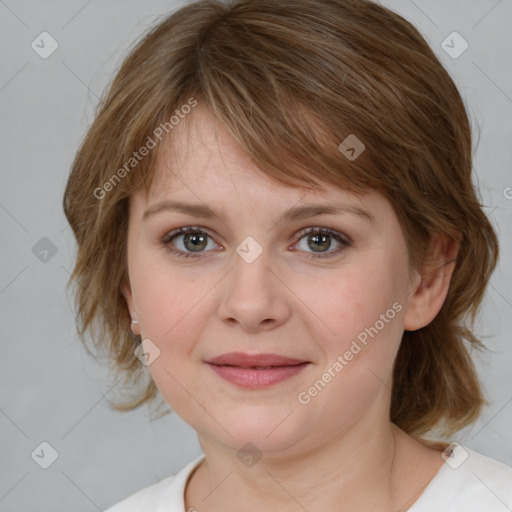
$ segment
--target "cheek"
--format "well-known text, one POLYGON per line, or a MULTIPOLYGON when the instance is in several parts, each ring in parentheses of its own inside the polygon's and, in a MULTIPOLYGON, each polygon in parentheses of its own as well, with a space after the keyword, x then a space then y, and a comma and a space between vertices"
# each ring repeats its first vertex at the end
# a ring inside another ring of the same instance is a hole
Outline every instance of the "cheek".
POLYGON ((152 272, 146 272, 133 284, 137 294, 142 338, 151 340, 158 348, 159 354, 148 367, 155 384, 166 401, 179 416, 186 417, 190 414, 191 396, 201 396, 193 380, 194 350, 198 343, 205 318, 209 317, 207 293, 217 281, 193 278, 188 274, 175 272, 171 274, 168 268, 158 269, 152 266, 152 272))
POLYGON ((170 263, 162 253, 149 251, 133 256, 133 265, 130 272, 133 293, 137 300, 137 308, 139 315, 142 335, 164 345, 183 334, 192 333, 191 324, 207 303, 207 294, 215 285, 218 280, 211 273, 195 271, 191 269, 180 269, 178 265, 170 263))
POLYGON ((344 275, 340 274, 336 280, 329 283, 326 294, 315 293, 312 297, 315 310, 321 312, 321 334, 330 333, 322 338, 319 345, 325 356, 312 380, 305 385, 299 398, 300 404, 311 403, 311 410, 329 408, 332 414, 334 429, 339 428, 339 422, 347 425, 366 412, 381 394, 390 377, 403 330, 402 325, 403 305, 393 272, 383 272, 383 266, 369 271, 367 266, 359 271, 353 267, 344 275), (324 328, 323 323, 327 324, 329 329, 324 328))
POLYGON ((374 263, 348 267, 333 277, 317 280, 314 287, 309 281, 303 281, 297 295, 304 298, 304 303, 311 309, 311 313, 319 319, 315 323, 318 327, 316 331, 326 353, 331 357, 348 350, 353 340, 377 339, 376 335, 378 330, 378 339, 395 339, 400 332, 400 311, 401 297, 400 288, 397 284, 398 276, 384 264, 374 263), (394 303, 399 303, 393 308, 394 303))

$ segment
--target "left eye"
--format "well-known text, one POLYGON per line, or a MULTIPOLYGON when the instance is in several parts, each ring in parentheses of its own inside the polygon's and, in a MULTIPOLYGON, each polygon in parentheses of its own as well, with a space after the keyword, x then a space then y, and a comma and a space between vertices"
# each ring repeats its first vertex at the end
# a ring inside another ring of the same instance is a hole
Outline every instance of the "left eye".
MULTIPOLYGON (((295 244, 301 250, 305 252, 309 249, 314 251, 306 257, 315 258, 319 258, 332 256, 337 254, 350 245, 350 240, 346 237, 335 231, 325 228, 309 228, 299 233, 299 241, 295 244), (331 248, 333 238, 339 246, 334 251, 327 251, 331 248), (305 245, 301 244, 302 239, 306 241, 305 245)), ((208 239, 212 240, 213 249, 216 245, 206 231, 198 227, 189 226, 175 230, 165 236, 160 243, 170 252, 180 257, 200 257, 201 253, 208 252, 208 239), (180 247, 176 247, 174 240, 181 240, 180 247)))
POLYGON ((300 250, 312 249, 315 254, 310 255, 307 257, 317 258, 328 257, 337 254, 350 245, 350 241, 339 233, 326 228, 314 228, 304 232, 299 233, 302 235, 297 245, 300 245, 301 240, 305 239, 307 245, 300 250), (332 238, 339 244, 337 249, 329 252, 326 251, 331 248, 332 242, 332 238))

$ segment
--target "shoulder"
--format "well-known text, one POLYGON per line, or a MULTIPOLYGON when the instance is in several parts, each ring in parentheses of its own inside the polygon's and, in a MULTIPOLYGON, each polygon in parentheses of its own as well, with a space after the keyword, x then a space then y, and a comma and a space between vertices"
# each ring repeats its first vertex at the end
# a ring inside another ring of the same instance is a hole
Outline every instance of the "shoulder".
POLYGON ((512 467, 453 442, 451 455, 445 457, 445 463, 429 484, 415 504, 410 508, 410 512, 424 512, 435 509, 455 511, 474 512, 485 510, 489 512, 504 512, 512 508, 512 467))
POLYGON ((197 465, 203 460, 204 455, 201 455, 184 466, 177 474, 164 478, 157 482, 134 493, 104 511, 106 512, 139 512, 143 510, 146 512, 172 512, 177 511, 182 512, 184 509, 184 491, 188 478, 197 465))

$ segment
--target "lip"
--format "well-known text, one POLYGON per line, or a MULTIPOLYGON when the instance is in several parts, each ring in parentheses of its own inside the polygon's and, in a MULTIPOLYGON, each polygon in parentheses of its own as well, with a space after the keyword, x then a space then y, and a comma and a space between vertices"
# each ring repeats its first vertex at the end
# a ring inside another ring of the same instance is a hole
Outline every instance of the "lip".
POLYGON ((258 354, 247 354, 240 352, 230 352, 205 361, 208 363, 216 365, 226 365, 247 368, 258 366, 262 367, 269 366, 291 366, 307 362, 309 362, 301 359, 291 358, 275 354, 268 353, 258 354))
POLYGON ((265 388, 286 380, 298 374, 311 364, 310 362, 298 359, 282 356, 275 354, 259 354, 251 355, 237 352, 222 355, 209 360, 205 362, 216 374, 225 380, 242 388, 255 389, 265 388))

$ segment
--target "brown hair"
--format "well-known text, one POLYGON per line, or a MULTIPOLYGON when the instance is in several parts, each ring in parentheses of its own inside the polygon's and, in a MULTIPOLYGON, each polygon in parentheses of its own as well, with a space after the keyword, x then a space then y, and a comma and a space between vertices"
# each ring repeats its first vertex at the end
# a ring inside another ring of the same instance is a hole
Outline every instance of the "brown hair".
MULTIPOLYGON (((156 128, 164 125, 172 138, 169 119, 181 106, 196 100, 210 110, 265 174, 281 183, 314 189, 322 182, 361 194, 370 188, 381 192, 390 201, 403 229, 412 269, 424 269, 434 235, 441 233, 461 242, 449 291, 441 311, 427 327, 404 334, 395 363, 390 416, 393 422, 409 434, 419 436, 444 422, 444 433, 451 434, 476 419, 485 401, 468 349, 484 347, 472 331, 477 312, 498 256, 498 241, 492 226, 483 211, 472 181, 472 149, 471 130, 464 103, 452 79, 418 31, 405 19, 380 5, 366 0, 199 0, 180 9, 153 27, 128 55, 99 106, 96 116, 77 154, 64 195, 64 211, 77 239, 78 253, 70 281, 75 283, 78 332, 84 345, 88 331, 97 350, 107 350, 112 369, 134 390, 146 372, 133 352, 141 338, 131 335, 129 312, 120 286, 127 280, 126 248, 129 196, 143 186, 149 192, 158 147, 128 169, 127 165, 136 150, 154 139, 156 128), (365 144, 365 149, 356 160, 348 160, 337 147, 352 133, 365 144)), ((157 397, 157 387, 151 379, 125 403, 110 403, 116 410, 130 410, 157 397)))

